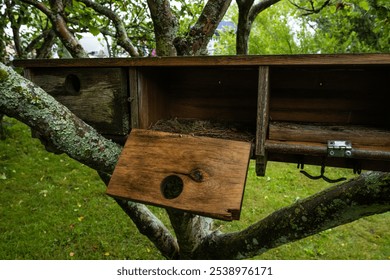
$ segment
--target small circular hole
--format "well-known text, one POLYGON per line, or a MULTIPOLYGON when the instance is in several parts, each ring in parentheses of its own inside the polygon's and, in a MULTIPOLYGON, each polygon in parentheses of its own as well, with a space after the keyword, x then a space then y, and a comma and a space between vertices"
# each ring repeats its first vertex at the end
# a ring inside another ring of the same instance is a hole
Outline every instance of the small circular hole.
POLYGON ((182 179, 179 176, 175 175, 170 175, 163 179, 161 183, 161 191, 164 198, 168 199, 172 199, 176 198, 182 193, 184 184, 182 179))
POLYGON ((73 74, 70 74, 66 77, 65 82, 65 90, 70 94, 78 94, 80 91, 81 85, 80 80, 77 76, 73 74))

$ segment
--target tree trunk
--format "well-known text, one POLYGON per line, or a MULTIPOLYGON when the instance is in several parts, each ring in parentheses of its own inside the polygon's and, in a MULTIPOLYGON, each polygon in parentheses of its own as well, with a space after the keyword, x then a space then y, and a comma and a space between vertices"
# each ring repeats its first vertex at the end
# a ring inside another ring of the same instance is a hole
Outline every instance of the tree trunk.
POLYGON ((156 44, 156 50, 158 56, 176 56, 176 50, 173 42, 176 37, 177 32, 178 28, 178 23, 176 18, 173 14, 170 8, 169 0, 147 0, 152 19, 154 24, 154 28, 156 44))
POLYGON ((178 53, 178 55, 198 55, 207 53, 207 47, 209 42, 213 36, 220 22, 224 16, 231 3, 231 0, 226 1, 224 0, 209 0, 206 4, 198 20, 193 27, 191 27, 188 35, 184 38, 176 38, 174 42, 178 53))

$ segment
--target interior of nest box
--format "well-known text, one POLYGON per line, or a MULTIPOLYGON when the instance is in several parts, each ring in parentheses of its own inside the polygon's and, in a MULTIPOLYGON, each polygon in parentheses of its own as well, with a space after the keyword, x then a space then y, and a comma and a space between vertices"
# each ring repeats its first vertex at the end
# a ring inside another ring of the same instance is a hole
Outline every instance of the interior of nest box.
POLYGON ((390 128, 390 115, 388 107, 390 100, 389 84, 390 72, 385 67, 331 67, 297 67, 293 68, 283 67, 272 67, 270 73, 270 117, 272 121, 283 121, 346 125, 357 125, 380 128, 390 128))
POLYGON ((139 128, 151 128, 164 131, 193 134, 222 138, 234 139, 247 141, 255 139, 258 90, 258 67, 238 67, 233 68, 225 67, 152 67, 152 68, 138 68, 138 87, 139 108, 138 112, 139 128))

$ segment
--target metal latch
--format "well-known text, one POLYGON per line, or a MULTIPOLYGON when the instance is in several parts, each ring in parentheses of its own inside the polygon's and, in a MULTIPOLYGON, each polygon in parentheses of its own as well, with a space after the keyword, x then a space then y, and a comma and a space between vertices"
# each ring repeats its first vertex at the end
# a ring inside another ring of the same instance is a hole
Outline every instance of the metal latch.
POLYGON ((350 141, 334 140, 328 140, 327 151, 328 156, 331 157, 351 157, 352 155, 352 145, 350 141))

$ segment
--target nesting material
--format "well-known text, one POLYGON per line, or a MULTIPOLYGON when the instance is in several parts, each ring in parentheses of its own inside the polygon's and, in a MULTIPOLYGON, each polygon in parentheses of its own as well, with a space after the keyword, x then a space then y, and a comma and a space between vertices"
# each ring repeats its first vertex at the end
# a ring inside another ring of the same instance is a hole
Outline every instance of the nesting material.
POLYGON ((181 119, 173 118, 175 119, 160 120, 150 127, 151 130, 192 135, 193 136, 200 136, 216 138, 249 142, 253 142, 255 139, 255 133, 250 130, 250 126, 241 123, 223 122, 218 121, 198 120, 181 119))

